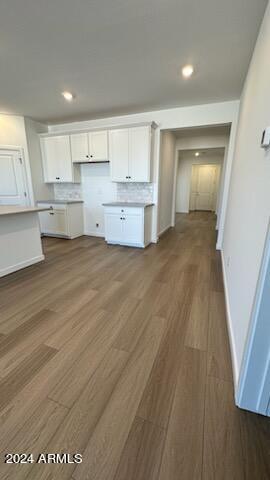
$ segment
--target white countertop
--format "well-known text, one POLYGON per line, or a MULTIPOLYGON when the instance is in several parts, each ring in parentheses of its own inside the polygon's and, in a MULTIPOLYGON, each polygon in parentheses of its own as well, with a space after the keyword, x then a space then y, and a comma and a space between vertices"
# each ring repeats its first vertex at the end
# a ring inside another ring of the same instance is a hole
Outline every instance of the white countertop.
POLYGON ((15 205, 0 205, 0 216, 5 215, 11 215, 25 213, 30 213, 49 210, 49 208, 47 207, 24 206, 15 205))
POLYGON ((144 208, 155 205, 152 203, 134 202, 122 202, 117 201, 113 202, 103 203, 103 206, 122 207, 127 207, 144 208))
POLYGON ((56 199, 58 200, 52 199, 54 200, 40 200, 36 202, 39 204, 70 204, 79 203, 83 203, 83 200, 79 199, 56 199))

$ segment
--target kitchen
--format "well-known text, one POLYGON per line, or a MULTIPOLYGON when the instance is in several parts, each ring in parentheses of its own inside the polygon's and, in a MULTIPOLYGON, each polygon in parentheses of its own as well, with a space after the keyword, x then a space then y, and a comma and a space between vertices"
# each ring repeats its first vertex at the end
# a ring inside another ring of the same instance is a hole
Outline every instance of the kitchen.
MULTIPOLYGON (((42 236, 48 236, 71 239, 84 235, 99 236, 104 237, 107 243, 144 248, 152 242, 153 210, 153 157, 155 124, 147 122, 136 125, 99 130, 80 131, 75 133, 61 132, 61 134, 43 133, 39 135, 42 164, 42 181, 50 187, 53 194, 49 199, 36 198, 36 211, 39 211, 40 229, 42 236)), ((12 255, 12 264, 0 269, 1 276, 44 259, 43 254, 37 255, 28 252, 25 258, 15 263, 12 255)), ((12 181, 10 172, 8 179, 7 185, 12 181)), ((4 215, 6 211, 4 206, 0 206, 4 215)), ((20 204, 19 197, 13 201, 20 204)), ((31 235, 28 241, 31 246, 32 240, 31 235)), ((6 202, 10 202, 8 195, 6 202)), ((1 203, 5 203, 4 196, 1 203)), ((40 242, 40 253, 42 247, 40 242)))

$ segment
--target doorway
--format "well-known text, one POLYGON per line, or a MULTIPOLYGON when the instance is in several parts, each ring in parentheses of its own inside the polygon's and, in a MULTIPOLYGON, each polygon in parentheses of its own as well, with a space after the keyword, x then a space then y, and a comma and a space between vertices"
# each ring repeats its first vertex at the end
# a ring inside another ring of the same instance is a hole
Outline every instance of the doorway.
POLYGON ((5 205, 29 205, 29 195, 25 169, 24 159, 20 150, 10 148, 0 147, 0 204, 5 205))
POLYGON ((191 181, 190 196, 189 211, 216 211, 217 203, 217 196, 219 184, 220 172, 220 165, 216 164, 202 164, 200 165, 192 165, 192 172, 191 181))

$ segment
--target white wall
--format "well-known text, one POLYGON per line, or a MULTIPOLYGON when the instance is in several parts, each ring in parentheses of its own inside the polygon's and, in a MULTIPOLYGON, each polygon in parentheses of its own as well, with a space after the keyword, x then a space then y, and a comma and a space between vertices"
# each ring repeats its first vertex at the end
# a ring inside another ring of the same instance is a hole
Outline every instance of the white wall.
POLYGON ((110 181, 110 172, 108 164, 96 165, 82 165, 82 197, 84 201, 84 226, 85 234, 92 235, 103 236, 105 235, 104 220, 104 207, 101 205, 106 202, 115 201, 116 199, 116 184, 110 181), (98 223, 99 227, 96 227, 96 223, 98 223))
POLYGON ((159 234, 161 234, 171 226, 173 203, 173 190, 175 166, 175 151, 176 140, 174 135, 169 130, 161 133, 160 146, 160 173, 159 196, 159 234))
POLYGON ((32 179, 34 196, 35 201, 42 200, 52 199, 54 197, 53 193, 53 185, 44 183, 43 173, 42 160, 40 145, 38 134, 47 132, 48 128, 46 125, 36 122, 28 118, 25 118, 25 128, 28 148, 32 179))
POLYGON ((30 199, 30 203, 34 202, 31 173, 28 148, 26 136, 25 127, 24 117, 15 115, 0 114, 0 146, 14 146, 22 148, 25 163, 26 173, 29 191, 30 199))
POLYGON ((189 154, 186 157, 182 154, 178 161, 178 165, 176 185, 176 213, 188 213, 189 211, 190 194, 192 173, 192 165, 205 164, 213 164, 222 165, 223 161, 223 156, 214 156, 207 157, 207 154, 203 156, 203 158, 197 158, 193 155, 192 159, 189 154))
POLYGON ((260 143, 262 132, 266 126, 270 126, 270 64, 269 60, 270 42, 270 7, 268 4, 242 94, 240 113, 227 214, 224 232, 223 254, 227 302, 235 378, 237 383, 250 321, 253 303, 264 247, 270 211, 270 150, 266 151, 260 148, 260 143))
MULTIPOLYGON (((154 111, 136 114, 119 116, 93 120, 54 125, 49 126, 49 131, 54 132, 70 132, 94 128, 104 128, 112 126, 118 126, 143 122, 155 121, 158 125, 155 135, 154 170, 153 191, 153 200, 156 205, 158 201, 158 187, 160 151, 159 147, 160 139, 160 130, 167 129, 185 128, 197 126, 216 125, 231 124, 231 135, 228 150, 226 170, 226 178, 224 184, 224 202, 221 209, 220 230, 222 236, 223 224, 225 215, 227 198, 227 192, 229 184, 231 166, 233 154, 235 133, 238 115, 239 101, 231 101, 226 102, 195 106, 154 111)), ((154 209, 152 232, 152 240, 156 242, 158 226, 158 204, 154 209)))

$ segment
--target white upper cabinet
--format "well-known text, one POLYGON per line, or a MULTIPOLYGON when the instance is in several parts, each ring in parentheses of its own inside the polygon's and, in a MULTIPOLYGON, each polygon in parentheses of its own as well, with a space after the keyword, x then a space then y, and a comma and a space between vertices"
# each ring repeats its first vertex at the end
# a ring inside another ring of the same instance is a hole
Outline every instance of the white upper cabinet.
POLYGON ((111 180, 117 182, 125 182, 129 181, 129 129, 116 129, 109 132, 109 145, 111 168, 111 180))
POLYGON ((90 160, 93 161, 107 161, 109 160, 108 149, 108 132, 106 131, 93 131, 88 134, 89 144, 89 148, 90 160))
POLYGON ((132 182, 150 182, 151 148, 151 128, 148 126, 142 126, 129 129, 129 174, 132 182))
POLYGON ((73 134, 70 136, 71 144, 71 154, 73 163, 82 163, 104 161, 108 161, 108 134, 107 129, 103 131, 95 131, 87 133, 83 133, 73 134))
POLYGON ((70 139, 68 135, 60 135, 58 136, 41 137, 41 141, 42 157, 43 161, 44 177, 45 182, 50 183, 57 183, 76 182, 80 181, 79 172, 75 170, 72 164, 71 157, 70 139))
POLYGON ((140 126, 136 127, 114 130, 110 131, 109 142, 109 146, 111 166, 111 180, 117 182, 151 182, 151 126, 140 126))
POLYGON ((88 133, 79 133, 77 134, 70 135, 72 163, 80 163, 85 162, 89 160, 88 138, 88 133))

